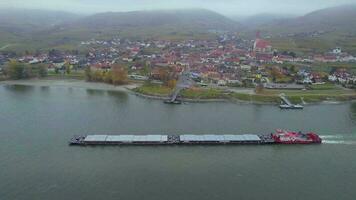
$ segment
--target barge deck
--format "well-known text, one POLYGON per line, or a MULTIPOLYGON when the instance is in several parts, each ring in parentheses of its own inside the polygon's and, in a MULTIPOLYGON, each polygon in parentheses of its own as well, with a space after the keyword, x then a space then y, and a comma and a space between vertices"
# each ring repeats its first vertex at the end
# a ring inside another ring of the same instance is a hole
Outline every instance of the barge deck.
POLYGON ((69 141, 70 145, 130 145, 206 145, 239 144, 274 144, 275 142, 271 135, 258 135, 246 134, 244 135, 97 135, 75 136, 69 141))

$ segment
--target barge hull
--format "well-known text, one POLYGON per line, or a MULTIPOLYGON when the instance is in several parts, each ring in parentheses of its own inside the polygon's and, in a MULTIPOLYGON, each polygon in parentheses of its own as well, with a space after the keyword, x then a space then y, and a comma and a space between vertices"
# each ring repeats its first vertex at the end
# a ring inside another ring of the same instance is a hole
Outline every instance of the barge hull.
POLYGON ((251 134, 239 135, 98 135, 76 136, 71 139, 69 143, 71 145, 84 145, 82 146, 91 145, 249 145, 272 144, 318 144, 322 143, 322 139, 315 133, 310 133, 304 134, 300 132, 291 132, 278 130, 276 134, 262 135, 255 135, 251 134))
POLYGON ((114 136, 106 135, 90 135, 86 136, 76 136, 71 139, 69 143, 71 145, 80 145, 84 146, 91 145, 248 145, 269 144, 273 144, 276 142, 268 135, 207 135, 139 135, 118 135, 114 136))

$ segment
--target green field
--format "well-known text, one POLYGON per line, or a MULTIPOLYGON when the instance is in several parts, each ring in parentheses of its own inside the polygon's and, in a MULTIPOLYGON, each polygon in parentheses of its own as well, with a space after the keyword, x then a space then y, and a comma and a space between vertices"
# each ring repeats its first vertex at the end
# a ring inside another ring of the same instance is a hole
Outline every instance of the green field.
MULTIPOLYGON (((222 99, 239 100, 251 102, 272 103, 279 103, 280 101, 279 94, 284 93, 293 103, 302 103, 303 101, 308 103, 319 102, 327 100, 334 101, 344 101, 354 99, 356 99, 356 91, 348 89, 344 89, 340 87, 331 84, 321 85, 313 86, 311 90, 264 90, 258 94, 250 94, 231 92, 227 92, 223 90, 219 89, 208 89, 196 88, 184 90, 180 93, 183 98, 200 100, 211 99, 222 99)), ((156 96, 169 96, 173 90, 167 87, 155 84, 146 84, 138 88, 134 89, 134 91, 142 94, 156 96)))
POLYGON ((194 99, 224 99, 228 98, 228 94, 224 93, 224 91, 223 90, 215 89, 204 89, 198 88, 200 89, 189 89, 183 90, 181 94, 183 98, 194 99))
MULTIPOLYGON (((180 94, 183 98, 192 99, 220 99, 229 97, 224 93, 224 91, 223 90, 213 89, 207 89, 195 88, 193 89, 187 89, 183 90, 180 94)), ((169 88, 169 87, 157 84, 144 84, 144 85, 133 90, 136 92, 147 95, 160 96, 169 96, 173 91, 173 89, 169 88)))
POLYGON ((168 87, 162 85, 156 84, 145 84, 140 87, 134 89, 135 92, 147 95, 160 96, 167 96, 172 93, 172 89, 168 87))
POLYGON ((314 85, 311 90, 264 90, 261 94, 257 94, 260 96, 264 96, 269 97, 273 96, 278 98, 279 94, 283 93, 295 103, 301 103, 302 99, 306 102, 319 102, 327 100, 336 101, 341 101, 353 99, 356 99, 356 93, 354 90, 346 89, 329 84, 324 84, 326 85, 314 85))
POLYGON ((280 51, 293 51, 299 53, 323 53, 328 51, 336 47, 341 47, 344 51, 352 54, 356 54, 356 35, 350 35, 338 33, 330 33, 316 37, 274 37, 270 39, 272 46, 280 51))

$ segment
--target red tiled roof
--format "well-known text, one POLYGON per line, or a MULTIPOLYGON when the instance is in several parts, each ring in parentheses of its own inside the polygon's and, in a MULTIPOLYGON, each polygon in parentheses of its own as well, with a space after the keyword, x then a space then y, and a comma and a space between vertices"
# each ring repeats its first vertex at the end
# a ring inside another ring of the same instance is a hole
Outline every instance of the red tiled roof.
POLYGON ((255 43, 255 47, 257 48, 264 49, 269 47, 270 45, 271 47, 271 43, 268 41, 261 39, 256 39, 255 43))

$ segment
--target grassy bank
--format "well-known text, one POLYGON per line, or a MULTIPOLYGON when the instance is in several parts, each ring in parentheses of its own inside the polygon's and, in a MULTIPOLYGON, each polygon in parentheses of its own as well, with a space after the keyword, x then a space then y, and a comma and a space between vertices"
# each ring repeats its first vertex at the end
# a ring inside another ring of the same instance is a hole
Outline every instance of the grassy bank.
MULTIPOLYGON (((303 103, 303 101, 307 103, 313 103, 325 101, 343 101, 352 100, 356 99, 356 93, 354 90, 350 90, 339 88, 333 85, 327 85, 323 86, 315 86, 315 88, 311 90, 301 91, 303 90, 264 90, 258 94, 251 94, 232 92, 226 92, 225 90, 217 89, 193 88, 184 90, 180 93, 182 97, 188 99, 202 100, 213 99, 224 99, 244 101, 248 102, 265 103, 279 103, 280 101, 279 94, 284 93, 294 103, 303 103)), ((165 86, 160 85, 156 84, 146 84, 133 90, 136 92, 146 95, 157 96, 163 97, 168 96, 172 93, 172 89, 165 86)))
POLYGON ((269 91, 271 90, 264 91, 259 94, 260 95, 264 97, 275 97, 277 98, 277 102, 279 101, 278 96, 279 94, 283 93, 288 96, 289 99, 294 103, 303 103, 303 101, 309 103, 313 103, 325 101, 344 101, 356 99, 356 93, 354 90, 338 89, 337 88, 331 89, 323 88, 321 87, 320 89, 308 90, 304 91, 298 90, 277 90, 269 91))
POLYGON ((224 92, 223 90, 213 89, 208 89, 195 88, 191 89, 182 90, 181 95, 183 98, 194 99, 225 99, 229 98, 229 94, 224 92))
MULTIPOLYGON (((186 89, 182 91, 180 95, 184 98, 191 99, 221 99, 228 98, 228 96, 223 90, 213 89, 209 89, 194 88, 190 89, 186 89)), ((140 87, 134 89, 134 91, 145 95, 160 96, 168 96, 173 93, 173 89, 169 88, 169 87, 157 84, 145 84, 140 87)))
POLYGON ((138 93, 146 95, 159 96, 167 96, 171 94, 173 90, 170 88, 162 85, 156 84, 145 84, 140 87, 134 89, 132 90, 138 93))
POLYGON ((49 71, 48 74, 48 78, 61 79, 73 79, 84 80, 85 78, 85 76, 84 71, 79 71, 79 70, 77 71, 73 71, 69 74, 63 73, 65 74, 59 73, 57 73, 53 71, 49 71))

